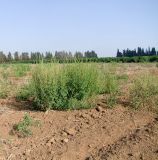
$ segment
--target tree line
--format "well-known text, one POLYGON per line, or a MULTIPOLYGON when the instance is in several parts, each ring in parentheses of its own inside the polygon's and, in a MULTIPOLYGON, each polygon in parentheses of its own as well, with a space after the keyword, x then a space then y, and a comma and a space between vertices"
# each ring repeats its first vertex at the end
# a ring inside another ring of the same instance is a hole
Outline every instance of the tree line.
POLYGON ((76 58, 78 59, 83 58, 96 58, 98 57, 96 52, 92 50, 93 51, 87 51, 83 53, 78 51, 73 54, 72 53, 72 52, 61 51, 57 51, 53 54, 52 52, 47 52, 43 53, 39 52, 30 52, 32 53, 24 52, 20 53, 16 51, 17 52, 13 53, 10 52, 7 54, 2 51, 0 53, 0 63, 16 61, 16 62, 21 61, 29 62, 32 61, 32 62, 35 61, 44 60, 42 59, 47 60, 49 61, 53 59, 60 60, 66 60, 66 59, 70 60, 76 58))
POLYGON ((130 50, 128 49, 123 51, 123 53, 121 53, 118 49, 117 54, 117 56, 115 57, 98 57, 96 52, 94 51, 87 51, 83 53, 81 52, 75 52, 75 54, 72 54, 72 52, 61 51, 57 51, 53 54, 52 52, 40 53, 42 52, 30 52, 32 53, 24 52, 20 53, 18 52, 12 53, 10 52, 7 54, 1 51, 0 54, 0 63, 38 63, 42 61, 45 63, 58 61, 60 63, 73 63, 77 61, 78 62, 87 62, 108 63, 112 62, 123 63, 130 63, 149 62, 158 62, 158 53, 155 48, 152 48, 151 51, 149 47, 144 53, 144 49, 138 47, 138 50, 130 50))
POLYGON ((127 49, 122 51, 121 53, 118 48, 117 53, 117 57, 127 57, 142 56, 154 56, 158 55, 158 51, 156 51, 155 47, 152 47, 150 50, 150 46, 148 49, 143 49, 145 48, 138 47, 136 51, 136 49, 132 50, 131 50, 127 48, 127 49))

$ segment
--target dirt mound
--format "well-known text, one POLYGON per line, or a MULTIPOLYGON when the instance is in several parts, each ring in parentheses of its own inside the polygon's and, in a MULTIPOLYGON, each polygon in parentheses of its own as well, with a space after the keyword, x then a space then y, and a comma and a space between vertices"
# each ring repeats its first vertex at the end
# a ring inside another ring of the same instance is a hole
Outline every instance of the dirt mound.
POLYGON ((19 111, 8 109, 1 109, 2 111, 0 115, 0 159, 21 160, 25 159, 30 160, 36 159, 41 160, 65 160, 106 159, 149 159, 149 157, 154 160, 158 155, 158 135, 157 130, 158 130, 156 114, 144 111, 132 111, 126 108, 119 106, 114 109, 106 109, 98 106, 96 109, 83 110, 62 112, 63 111, 50 111, 45 113, 41 112, 25 111, 19 111), (10 132, 14 124, 18 123, 23 117, 26 112, 29 113, 32 118, 40 120, 41 126, 31 128, 33 135, 26 138, 20 138, 15 135, 11 135, 10 132))

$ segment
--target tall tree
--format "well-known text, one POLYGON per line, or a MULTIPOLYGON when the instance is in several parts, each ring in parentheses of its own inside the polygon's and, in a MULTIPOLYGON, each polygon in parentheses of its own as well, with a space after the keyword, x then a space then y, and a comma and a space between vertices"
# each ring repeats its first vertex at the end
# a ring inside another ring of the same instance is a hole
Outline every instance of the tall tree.
POLYGON ((11 52, 9 52, 7 56, 7 60, 10 61, 12 61, 13 58, 11 52))
POLYGON ((51 60, 53 56, 51 52, 46 52, 45 54, 45 58, 49 60, 51 60))
POLYGON ((86 51, 85 53, 85 57, 88 58, 97 58, 97 53, 94 52, 96 51, 91 50, 93 51, 86 51))
POLYGON ((72 53, 70 51, 69 53, 65 51, 57 51, 56 50, 55 55, 54 57, 59 60, 71 59, 72 57, 72 53))
POLYGON ((14 57, 15 61, 17 61, 21 58, 19 58, 19 53, 17 51, 14 53, 14 57))
POLYGON ((120 49, 117 49, 117 57, 122 57, 122 53, 118 50, 120 49))
POLYGON ((151 50, 151 55, 156 55, 156 50, 154 46, 151 50))
POLYGON ((22 52, 21 57, 22 60, 29 60, 29 53, 27 52, 22 52))
POLYGON ((3 63, 7 61, 7 58, 5 54, 1 51, 0 54, 0 62, 3 63))
POLYGON ((141 56, 142 52, 141 47, 138 47, 137 51, 137 55, 140 56, 141 56))
POLYGON ((83 54, 80 52, 76 51, 74 55, 75 58, 83 58, 83 54))

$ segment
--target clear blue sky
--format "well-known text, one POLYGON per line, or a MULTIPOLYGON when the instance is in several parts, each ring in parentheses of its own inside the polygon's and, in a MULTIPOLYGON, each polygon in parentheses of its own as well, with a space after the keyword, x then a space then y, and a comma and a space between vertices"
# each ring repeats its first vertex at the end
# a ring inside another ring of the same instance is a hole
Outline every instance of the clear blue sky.
POLYGON ((138 46, 147 48, 149 46, 155 46, 158 50, 158 0, 0 0, 0 49, 6 52, 10 51, 13 52, 17 50, 20 51, 39 51, 43 52, 47 51, 64 50, 73 52, 78 51, 95 50, 99 56, 115 56, 117 48, 122 49, 128 48, 133 49, 138 46))

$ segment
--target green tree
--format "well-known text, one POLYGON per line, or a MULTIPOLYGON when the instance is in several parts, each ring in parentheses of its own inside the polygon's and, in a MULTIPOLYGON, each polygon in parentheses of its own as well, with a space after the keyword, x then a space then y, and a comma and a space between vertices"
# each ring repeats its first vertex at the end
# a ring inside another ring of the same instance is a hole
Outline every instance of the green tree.
POLYGON ((21 57, 22 60, 29 60, 29 53, 27 52, 22 52, 21 57))
POLYGON ((19 58, 19 53, 16 51, 14 54, 14 60, 17 61, 21 58, 19 58))
POLYGON ((77 51, 76 53, 75 51, 74 57, 77 58, 83 58, 83 54, 82 53, 77 51))
POLYGON ((6 62, 7 60, 6 56, 1 50, 0 55, 0 63, 6 62))
POLYGON ((96 51, 91 50, 93 51, 86 51, 85 53, 85 57, 88 58, 97 58, 97 53, 94 52, 96 51))
POLYGON ((50 60, 54 57, 53 56, 51 52, 46 52, 45 55, 45 59, 50 60))
POLYGON ((9 52, 7 56, 7 60, 10 61, 14 60, 13 59, 11 52, 9 52))

